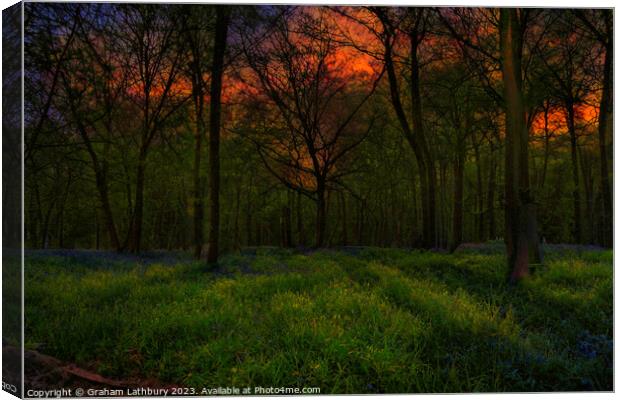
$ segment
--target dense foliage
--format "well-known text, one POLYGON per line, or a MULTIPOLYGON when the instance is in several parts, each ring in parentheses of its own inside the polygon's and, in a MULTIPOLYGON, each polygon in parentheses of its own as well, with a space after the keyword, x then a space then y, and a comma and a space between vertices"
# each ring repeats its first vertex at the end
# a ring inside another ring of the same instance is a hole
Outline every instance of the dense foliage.
MULTIPOLYGON (((221 141, 215 154, 219 154, 219 194, 207 188, 216 177, 207 173, 212 161, 210 93, 217 11, 212 6, 67 4, 32 3, 26 5, 26 240, 29 247, 107 248, 123 250, 174 249, 204 246, 213 215, 204 215, 204 205, 219 195, 218 224, 222 250, 227 251, 250 245, 339 245, 410 246, 454 248, 460 243, 505 237, 505 209, 516 210, 506 198, 506 124, 499 35, 501 25, 499 10, 478 8, 273 7, 230 7, 230 24, 223 70, 221 141)), ((522 46, 517 46, 522 70, 517 101, 529 146, 521 146, 527 162, 519 167, 528 178, 526 191, 536 212, 538 240, 553 243, 578 242, 611 245, 611 124, 610 75, 612 27, 609 10, 518 9, 522 46)))

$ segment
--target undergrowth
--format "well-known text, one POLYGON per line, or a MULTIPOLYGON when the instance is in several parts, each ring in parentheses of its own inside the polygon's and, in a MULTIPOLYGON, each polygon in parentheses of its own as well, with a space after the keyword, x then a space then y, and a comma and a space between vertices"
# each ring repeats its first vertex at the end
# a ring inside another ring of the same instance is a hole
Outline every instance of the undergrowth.
POLYGON ((26 262, 26 346, 111 377, 142 377, 192 387, 226 386, 321 387, 321 393, 371 393, 612 390, 613 337, 612 258, 610 250, 550 255, 531 278, 514 287, 507 285, 503 255, 468 252, 452 255, 413 251, 371 248, 352 254, 336 251, 321 251, 306 255, 275 249, 225 256, 216 270, 210 270, 201 263, 186 261, 173 265, 113 261, 87 265, 77 260, 59 256, 29 257, 26 262))

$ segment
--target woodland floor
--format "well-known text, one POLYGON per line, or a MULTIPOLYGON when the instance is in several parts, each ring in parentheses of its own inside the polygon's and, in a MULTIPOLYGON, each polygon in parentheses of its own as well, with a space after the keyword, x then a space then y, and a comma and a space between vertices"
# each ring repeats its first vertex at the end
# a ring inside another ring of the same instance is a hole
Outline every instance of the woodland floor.
POLYGON ((546 246, 545 263, 536 267, 532 277, 515 287, 507 286, 505 260, 499 244, 463 246, 455 255, 407 250, 351 247, 311 252, 259 247, 224 256, 214 271, 180 253, 151 253, 136 257, 91 251, 28 251, 26 262, 26 348, 114 380, 138 380, 198 388, 223 386, 319 387, 322 393, 364 393, 613 390, 613 286, 612 251, 572 246, 546 246))

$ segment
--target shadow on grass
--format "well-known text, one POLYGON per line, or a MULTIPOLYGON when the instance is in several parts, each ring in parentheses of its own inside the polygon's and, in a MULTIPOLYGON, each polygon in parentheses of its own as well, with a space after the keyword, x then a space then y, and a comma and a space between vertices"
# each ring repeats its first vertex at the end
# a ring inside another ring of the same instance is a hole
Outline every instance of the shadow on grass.
POLYGON ((27 258, 27 343, 65 361, 74 362, 108 376, 123 377, 139 374, 165 382, 188 385, 320 386, 323 393, 360 393, 597 390, 612 389, 611 346, 611 271, 604 256, 580 259, 579 263, 559 257, 524 285, 511 289, 506 286, 501 254, 443 254, 392 249, 366 249, 304 252, 260 248, 223 257, 216 270, 205 272, 205 264, 184 259, 175 264, 98 259, 89 263, 80 258, 48 255, 27 258))

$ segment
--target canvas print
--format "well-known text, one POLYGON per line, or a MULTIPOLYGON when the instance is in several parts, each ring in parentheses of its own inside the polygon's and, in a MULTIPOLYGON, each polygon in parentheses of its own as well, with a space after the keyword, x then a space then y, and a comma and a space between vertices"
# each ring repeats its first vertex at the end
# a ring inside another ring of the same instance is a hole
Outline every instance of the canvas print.
POLYGON ((22 398, 88 397, 613 391, 613 9, 228 4, 25 2, 3 10, 3 390, 22 398))

